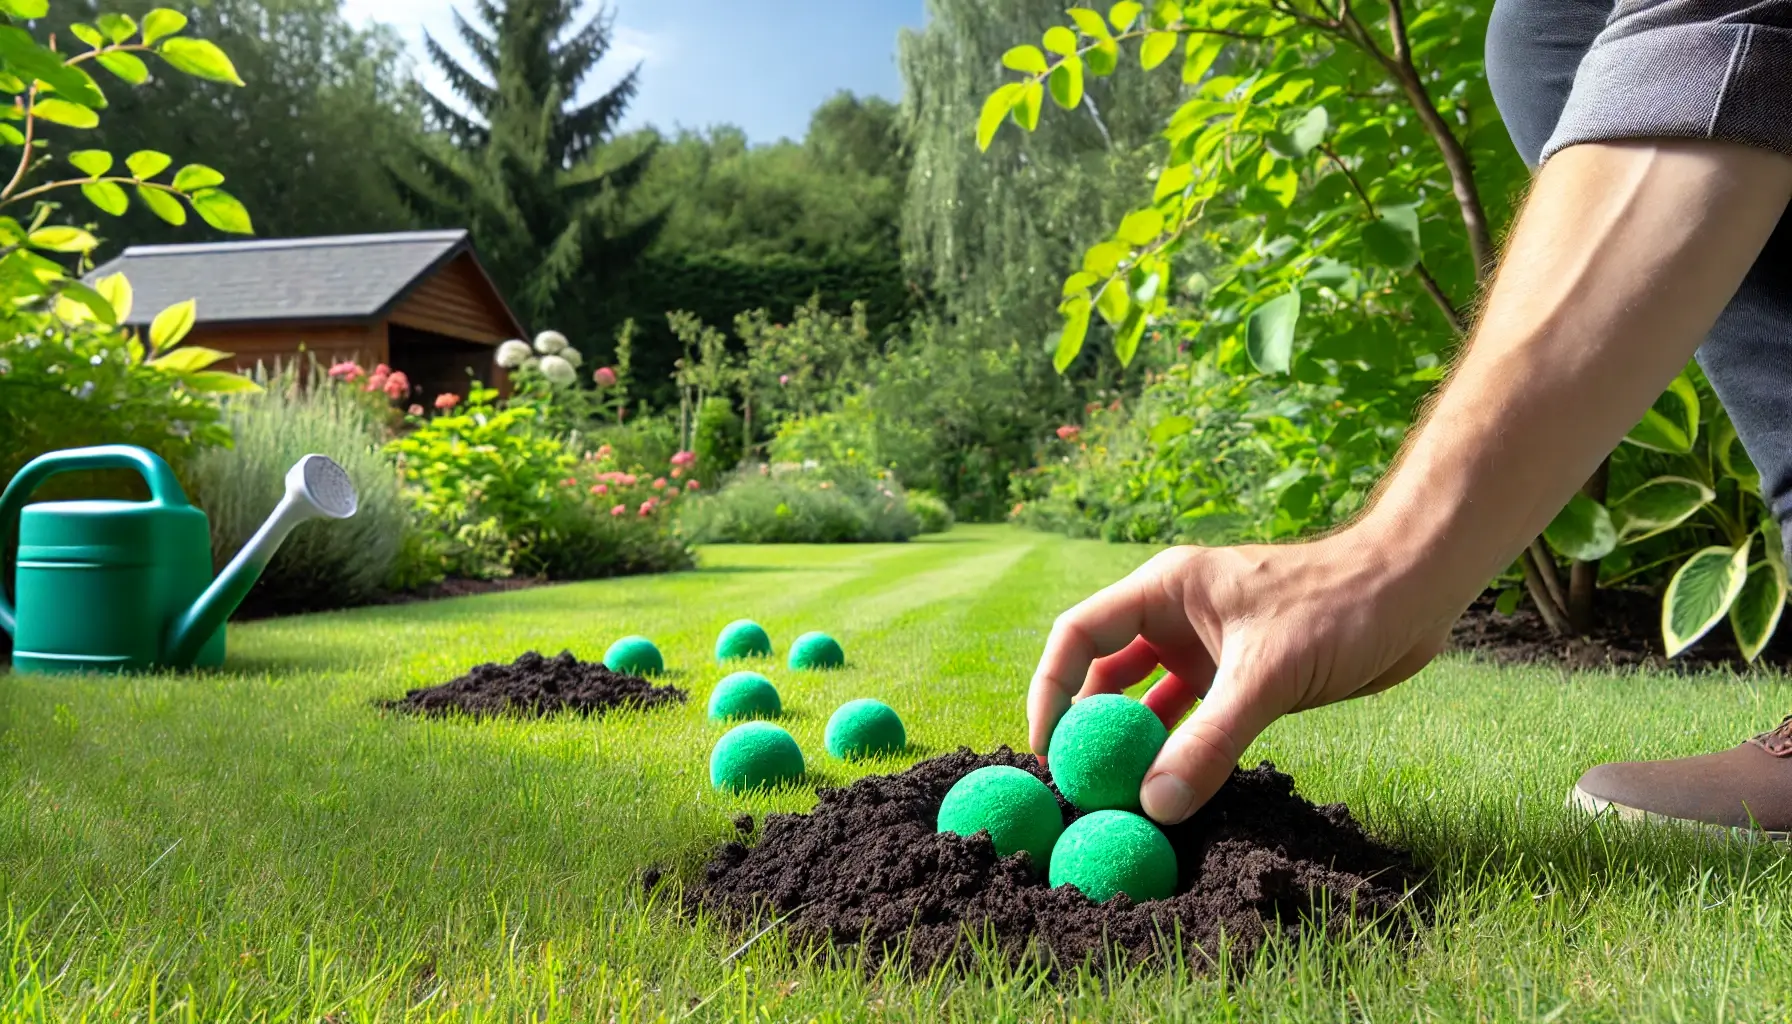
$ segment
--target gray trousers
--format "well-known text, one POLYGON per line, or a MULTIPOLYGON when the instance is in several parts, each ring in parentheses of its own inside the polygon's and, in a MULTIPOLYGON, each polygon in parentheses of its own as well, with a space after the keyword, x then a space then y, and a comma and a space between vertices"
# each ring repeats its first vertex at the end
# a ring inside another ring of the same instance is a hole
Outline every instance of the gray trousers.
MULTIPOLYGON (((1618 0, 1499 0, 1495 0, 1486 43, 1486 72, 1497 105, 1519 153, 1534 169, 1560 148, 1577 143, 1635 138, 1704 138, 1745 143, 1792 155, 1792 0, 1618 0)), ((1698 352, 1696 358, 1735 424, 1741 442, 1761 474, 1764 495, 1779 522, 1788 557, 1792 561, 1792 214, 1787 214, 1698 352)))

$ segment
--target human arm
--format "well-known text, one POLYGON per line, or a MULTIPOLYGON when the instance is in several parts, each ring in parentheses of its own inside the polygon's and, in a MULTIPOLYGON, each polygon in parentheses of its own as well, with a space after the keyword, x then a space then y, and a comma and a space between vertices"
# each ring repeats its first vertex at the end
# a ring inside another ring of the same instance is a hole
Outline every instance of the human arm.
POLYGON ((1254 737, 1281 715, 1381 690, 1412 676, 1443 648, 1451 622, 1548 522, 1685 364, 1750 267, 1792 197, 1792 158, 1741 145, 1697 140, 1584 144, 1563 149, 1544 167, 1507 251, 1475 336, 1369 507, 1352 525, 1315 541, 1281 546, 1171 549, 1061 616, 1052 630, 1029 693, 1030 744, 1043 755, 1054 724, 1075 697, 1124 690, 1161 664, 1169 671, 1145 699, 1169 723, 1187 714, 1148 773, 1141 794, 1146 813, 1163 822, 1179 822, 1213 795, 1254 737))

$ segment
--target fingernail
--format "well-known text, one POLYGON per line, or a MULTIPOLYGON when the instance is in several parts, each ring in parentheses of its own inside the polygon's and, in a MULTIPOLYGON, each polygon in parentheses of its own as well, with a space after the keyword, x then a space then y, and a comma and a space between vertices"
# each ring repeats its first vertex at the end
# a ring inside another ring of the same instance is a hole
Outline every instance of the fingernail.
POLYGON ((1193 809, 1194 794, 1190 787, 1175 775, 1167 772, 1160 772, 1148 777, 1142 785, 1141 800, 1145 813, 1151 818, 1165 825, 1177 824, 1189 816, 1193 809))

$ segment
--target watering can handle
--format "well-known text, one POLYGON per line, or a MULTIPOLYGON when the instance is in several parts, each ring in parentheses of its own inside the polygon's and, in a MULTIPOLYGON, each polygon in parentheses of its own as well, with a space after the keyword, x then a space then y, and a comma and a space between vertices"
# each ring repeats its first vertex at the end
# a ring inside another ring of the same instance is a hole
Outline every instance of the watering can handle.
MULTIPOLYGON (((172 470, 160 457, 143 448, 125 445, 105 445, 47 453, 31 461, 13 479, 0 496, 0 549, 9 541, 12 525, 30 495, 50 477, 58 473, 107 469, 134 469, 143 477, 155 502, 164 506, 187 507, 189 503, 172 470)), ((0 581, 0 628, 10 635, 14 631, 15 613, 5 594, 4 581, 0 581)))

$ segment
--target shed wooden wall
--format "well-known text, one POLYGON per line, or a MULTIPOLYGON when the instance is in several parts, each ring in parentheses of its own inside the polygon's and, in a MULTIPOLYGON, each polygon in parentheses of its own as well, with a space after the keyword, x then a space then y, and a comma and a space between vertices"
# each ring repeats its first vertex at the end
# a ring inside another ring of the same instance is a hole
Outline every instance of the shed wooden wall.
POLYGON ((471 253, 463 253, 422 282, 391 311, 387 319, 394 324, 494 346, 516 336, 515 327, 471 253))
POLYGON ((234 354, 230 365, 237 370, 253 370, 259 361, 271 368, 275 362, 291 362, 311 352, 325 365, 344 360, 356 360, 369 367, 389 360, 387 333, 384 323, 370 324, 198 324, 189 336, 192 343, 234 354))

